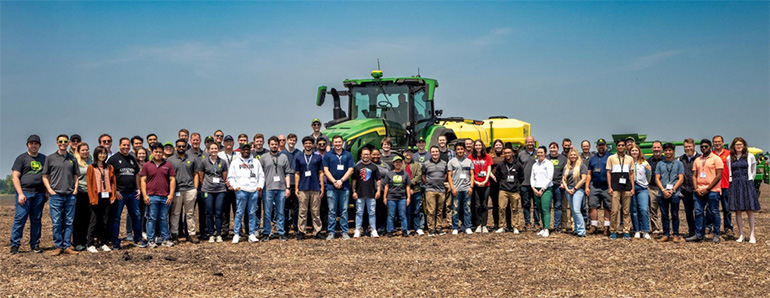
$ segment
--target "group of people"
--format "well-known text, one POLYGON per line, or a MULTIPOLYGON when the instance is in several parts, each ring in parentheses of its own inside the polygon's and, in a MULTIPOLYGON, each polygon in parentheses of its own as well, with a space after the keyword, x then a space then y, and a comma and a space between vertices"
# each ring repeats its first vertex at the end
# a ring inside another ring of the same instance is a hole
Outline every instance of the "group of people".
POLYGON ((175 142, 160 143, 156 134, 119 139, 118 152, 112 153, 112 136, 103 133, 93 149, 77 135, 56 137, 57 151, 47 156, 38 152, 42 141, 36 134, 27 138, 27 151, 18 156, 11 170, 16 194, 15 216, 11 234, 11 254, 18 253, 26 220, 30 219, 30 249, 40 253, 41 221, 44 203, 49 202, 55 255, 122 249, 120 233, 123 208, 127 209, 125 240, 139 247, 173 246, 183 238, 192 243, 231 241, 238 244, 243 236, 250 242, 288 240, 292 230, 297 239, 349 239, 348 211, 351 197, 355 205, 355 229, 352 238, 388 236, 400 236, 487 233, 519 232, 534 229, 545 238, 555 231, 570 232, 579 237, 602 232, 612 239, 632 237, 651 239, 650 233, 662 231, 659 241, 679 241, 679 202, 683 200, 688 228, 686 241, 702 241, 710 228, 715 243, 721 240, 720 202, 726 233, 732 233, 731 212, 736 214, 740 242, 756 243, 753 212, 761 209, 752 181, 757 165, 743 138, 735 138, 727 151, 720 136, 700 141, 702 155, 695 152, 693 139, 684 140, 684 155, 675 158, 675 145, 656 142, 648 160, 633 139, 616 141, 617 154, 608 154, 606 140, 598 139, 594 153, 590 142, 582 141, 580 153, 564 138, 561 153, 556 142, 536 148, 534 138, 528 137, 521 151, 496 139, 489 149, 482 140, 459 140, 449 149, 446 136, 438 136, 438 144, 426 148, 425 139, 398 154, 389 138, 383 138, 379 149, 370 146, 360 149, 357 164, 340 136, 327 137, 320 132, 321 121, 312 120, 313 133, 299 140, 295 134, 275 136, 254 135, 251 142, 245 133, 235 139, 219 130, 202 141, 200 134, 181 129, 175 142), (744 233, 741 215, 745 210, 749 219, 748 239, 744 233), (604 209, 604 229, 598 228, 598 209, 604 209), (489 220, 489 201, 492 205, 492 224, 489 220), (519 222, 519 208, 525 224, 519 222))

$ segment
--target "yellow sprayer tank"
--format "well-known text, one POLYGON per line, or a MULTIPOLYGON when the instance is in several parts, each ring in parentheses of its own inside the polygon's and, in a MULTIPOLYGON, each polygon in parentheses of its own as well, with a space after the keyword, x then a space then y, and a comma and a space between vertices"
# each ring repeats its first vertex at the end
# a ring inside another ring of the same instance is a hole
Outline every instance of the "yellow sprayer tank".
POLYGON ((481 125, 481 121, 477 121, 466 119, 462 121, 448 121, 441 123, 445 127, 450 129, 454 132, 457 139, 464 139, 469 138, 474 140, 479 139, 483 141, 486 146, 490 146, 491 141, 487 130, 481 125))
POLYGON ((515 119, 511 119, 504 116, 494 116, 484 120, 483 126, 492 141, 496 139, 501 139, 505 143, 510 143, 515 146, 525 146, 525 138, 529 136, 531 132, 529 123, 515 119))

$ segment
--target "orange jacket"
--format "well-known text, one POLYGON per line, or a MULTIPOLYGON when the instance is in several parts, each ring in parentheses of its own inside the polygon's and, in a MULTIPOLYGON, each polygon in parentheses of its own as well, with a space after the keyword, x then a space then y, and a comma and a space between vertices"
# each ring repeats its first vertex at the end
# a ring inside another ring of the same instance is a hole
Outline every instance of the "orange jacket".
MULTIPOLYGON (((91 205, 98 205, 99 199, 100 197, 97 191, 96 176, 96 162, 88 166, 87 173, 87 184, 89 199, 91 205)), ((110 174, 110 180, 111 198, 115 198, 116 182, 116 177, 114 173, 112 165, 106 164, 105 165, 110 174)))

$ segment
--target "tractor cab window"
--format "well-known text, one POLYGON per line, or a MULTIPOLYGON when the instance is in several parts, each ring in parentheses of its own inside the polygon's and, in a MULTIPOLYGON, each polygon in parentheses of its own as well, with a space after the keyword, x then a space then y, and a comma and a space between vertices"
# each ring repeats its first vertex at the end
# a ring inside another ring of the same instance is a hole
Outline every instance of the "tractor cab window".
POLYGON ((351 111, 351 115, 354 119, 363 118, 383 118, 395 122, 404 123, 408 121, 408 87, 388 84, 371 85, 360 87, 352 87, 352 93, 353 97, 351 111))
POLYGON ((423 88, 414 93, 414 117, 415 127, 416 131, 420 131, 426 127, 430 122, 429 120, 431 119, 433 111, 432 102, 427 100, 427 95, 423 88))

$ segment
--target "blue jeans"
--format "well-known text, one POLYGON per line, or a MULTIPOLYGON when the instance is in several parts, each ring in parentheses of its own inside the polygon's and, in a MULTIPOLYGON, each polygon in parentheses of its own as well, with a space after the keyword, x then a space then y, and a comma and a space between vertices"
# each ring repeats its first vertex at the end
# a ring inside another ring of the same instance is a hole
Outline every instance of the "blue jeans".
POLYGON ((327 191, 327 203, 329 211, 328 214, 328 225, 327 232, 331 234, 335 233, 336 218, 339 213, 340 220, 339 224, 343 234, 348 233, 349 228, 348 225, 348 203, 349 189, 331 189, 327 191))
POLYGON ((18 194, 16 195, 15 206, 15 212, 10 241, 12 247, 20 247, 24 228, 28 217, 30 221, 30 237, 29 241, 30 249, 39 246, 41 235, 42 224, 41 223, 42 214, 44 207, 45 193, 29 193, 25 192, 26 201, 24 205, 19 205, 18 200, 18 194))
POLYGON ((467 191, 457 191, 457 196, 453 197, 452 224, 452 230, 459 230, 459 211, 460 206, 463 206, 464 217, 463 222, 463 229, 471 229, 471 200, 469 196, 467 191))
POLYGON ((52 225, 53 241, 56 247, 60 249, 65 249, 71 246, 71 238, 73 230, 73 224, 75 212, 75 206, 76 200, 75 195, 57 195, 49 195, 49 208, 52 225))
POLYGON ((415 230, 422 229, 424 224, 424 216, 422 206, 422 192, 416 192, 412 194, 410 203, 408 206, 409 211, 408 216, 413 226, 411 227, 415 230))
POLYGON ((635 186, 635 194, 632 196, 630 206, 631 219, 634 232, 649 232, 649 193, 647 188, 643 188, 639 186, 635 186))
MULTIPOLYGON (((553 222, 553 226, 555 230, 561 230, 560 224, 563 211, 562 210, 562 202, 563 196, 566 192, 557 185, 551 187, 552 192, 552 196, 553 216, 554 217, 553 222)), ((544 211, 547 212, 549 211, 544 211)))
POLYGON ((387 200, 388 209, 387 232, 391 233, 395 232, 394 222, 395 220, 396 212, 398 212, 398 215, 401 221, 401 228, 403 233, 409 234, 408 221, 406 215, 407 203, 405 199, 387 200))
POLYGON ((574 225, 574 234, 586 236, 585 224, 583 216, 581 210, 584 205, 585 193, 583 189, 577 189, 573 195, 571 195, 565 191, 570 207, 572 214, 574 225))
POLYGON ((221 192, 219 193, 204 193, 205 206, 206 212, 206 237, 218 236, 222 235, 223 210, 224 200, 226 192, 221 192))
POLYGON ((285 235, 284 224, 284 214, 285 194, 285 190, 266 190, 265 193, 264 204, 263 231, 263 235, 270 235, 272 230, 271 223, 273 216, 273 211, 275 211, 277 233, 280 235, 285 235))
POLYGON ((360 198, 356 200, 356 208, 355 229, 360 230, 362 226, 364 210, 366 208, 368 215, 368 221, 370 229, 375 230, 376 228, 376 200, 372 198, 360 198))
POLYGON ((236 195, 236 213, 234 221, 234 231, 240 231, 241 226, 244 215, 247 211, 248 216, 249 232, 248 230, 249 235, 256 234, 258 226, 257 218, 255 216, 257 208, 257 201, 259 194, 258 192, 237 191, 235 195, 236 195))
POLYGON ((110 220, 109 218, 111 232, 112 244, 116 247, 120 247, 120 239, 119 237, 121 216, 124 206, 127 207, 128 215, 131 220, 133 228, 133 241, 137 243, 142 241, 142 222, 139 207, 139 202, 137 197, 136 190, 129 193, 121 193, 123 199, 119 200, 115 200, 111 205, 110 210, 110 220))
POLYGON ((693 192, 681 190, 681 201, 683 202, 685 215, 687 223, 688 228, 688 232, 687 236, 689 237, 695 234, 695 226, 694 211, 695 205, 693 192))
POLYGON ((709 215, 712 219, 714 229, 713 230, 714 236, 719 236, 720 232, 719 200, 719 193, 711 191, 705 196, 700 196, 695 193, 693 195, 695 199, 695 210, 694 210, 696 230, 695 232, 697 236, 702 238, 705 234, 704 213, 704 209, 707 205, 710 212, 709 215))
POLYGON ((664 200, 663 194, 663 190, 660 190, 657 198, 661 213, 661 218, 663 230, 665 236, 671 236, 670 229, 671 231, 671 225, 673 225, 673 234, 679 236, 679 224, 680 226, 679 212, 680 198, 678 193, 674 193, 670 198, 664 200), (670 217, 668 216, 670 211, 670 217))
POLYGON ((156 229, 156 223, 160 229, 160 236, 162 242, 169 238, 168 211, 170 206, 166 203, 168 197, 160 196, 153 196, 149 196, 150 201, 147 224, 147 237, 148 241, 154 241, 156 229))
POLYGON ((525 225, 529 225, 531 223, 538 225, 540 224, 540 218, 538 210, 540 208, 537 206, 533 206, 534 198, 534 194, 530 186, 521 186, 520 188, 521 204, 525 225), (529 209, 532 208, 532 211, 529 209))

